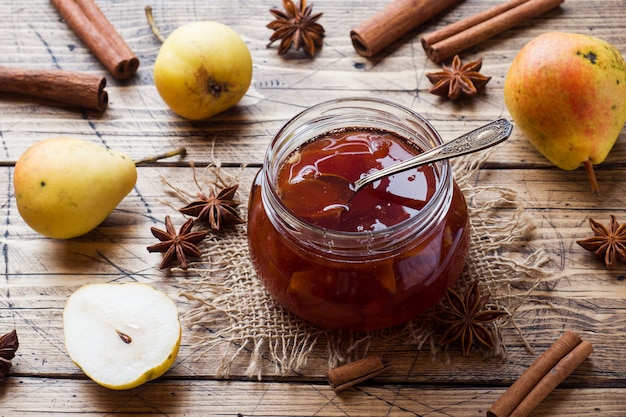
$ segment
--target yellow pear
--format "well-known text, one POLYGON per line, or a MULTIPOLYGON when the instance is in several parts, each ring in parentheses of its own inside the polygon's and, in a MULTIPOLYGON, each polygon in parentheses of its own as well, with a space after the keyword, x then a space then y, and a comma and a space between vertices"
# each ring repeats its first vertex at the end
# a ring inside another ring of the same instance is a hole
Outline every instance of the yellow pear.
POLYGON ((17 161, 14 172, 14 187, 18 211, 26 223, 38 233, 52 238, 65 239, 80 236, 96 228, 116 207, 119 203, 133 188, 136 182, 137 174, 135 163, 127 156, 117 151, 105 148, 83 140, 65 137, 55 137, 40 141, 30 147, 17 161))
POLYGON ((232 107, 240 101, 246 93, 252 81, 253 62, 247 45, 237 32, 222 23, 209 21, 199 21, 185 24, 171 33, 161 47, 154 64, 154 82, 158 92, 168 106, 177 114, 191 120, 201 120, 209 118, 232 107))
POLYGON ((548 32, 537 37, 524 46, 514 59, 506 76, 504 87, 504 96, 507 107, 517 126, 534 147, 556 166, 565 170, 573 170, 583 165, 587 171, 594 192, 599 191, 592 165, 603 162, 612 148, 626 121, 626 63, 616 48, 604 40, 586 35, 560 32, 548 32))

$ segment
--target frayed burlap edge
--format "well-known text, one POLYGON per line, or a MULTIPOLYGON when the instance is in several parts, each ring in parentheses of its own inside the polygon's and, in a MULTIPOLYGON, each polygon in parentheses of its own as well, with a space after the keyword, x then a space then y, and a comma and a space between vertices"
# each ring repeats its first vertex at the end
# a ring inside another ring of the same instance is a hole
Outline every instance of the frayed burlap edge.
MULTIPOLYGON (((180 281, 186 289, 181 294, 195 304, 183 317, 183 321, 194 333, 192 346, 199 356, 218 347, 223 354, 221 363, 217 371, 218 376, 228 377, 234 363, 244 362, 247 376, 261 379, 266 373, 285 374, 301 371, 313 351, 325 348, 329 368, 366 355, 374 344, 396 343, 411 344, 417 350, 428 349, 434 356, 444 355, 447 361, 446 347, 438 345, 438 329, 426 314, 402 326, 374 332, 355 333, 320 330, 294 316, 273 301, 257 278, 249 257, 245 226, 238 227, 212 235, 202 245, 203 256, 200 261, 192 264, 188 275, 180 281)), ((456 181, 466 197, 470 211, 471 242, 468 260, 464 273, 454 286, 461 292, 475 279, 479 279, 481 292, 490 296, 490 306, 508 311, 509 316, 493 324, 491 328, 495 343, 494 349, 485 355, 505 360, 506 347, 500 334, 504 326, 512 327, 529 350, 531 350, 516 322, 516 310, 531 298, 533 291, 547 275, 542 266, 549 260, 542 250, 531 253, 524 259, 515 259, 511 255, 516 247, 529 239, 534 228, 533 222, 514 192, 509 189, 480 184, 478 167, 488 158, 488 152, 455 160, 452 165, 456 181)), ((225 177, 217 165, 195 178, 199 188, 214 185, 221 187, 237 182, 237 177, 225 177)), ((183 192, 170 186, 172 190, 185 204, 191 199, 183 192)))

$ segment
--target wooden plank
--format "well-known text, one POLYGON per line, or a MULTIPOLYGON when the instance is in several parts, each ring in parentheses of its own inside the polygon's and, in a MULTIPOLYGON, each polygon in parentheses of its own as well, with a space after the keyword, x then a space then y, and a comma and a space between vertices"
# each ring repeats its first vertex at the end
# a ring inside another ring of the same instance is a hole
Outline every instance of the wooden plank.
MULTIPOLYGON (((156 381, 128 391, 111 391, 84 380, 24 378, 10 378, 3 382, 3 400, 0 406, 3 415, 38 416, 44 417, 58 415, 59 411, 83 416, 117 414, 130 414, 179 416, 188 415, 219 416, 291 417, 312 416, 338 417, 347 415, 424 416, 440 417, 485 415, 486 410, 504 392, 503 388, 483 387, 479 388, 439 387, 415 385, 383 385, 377 384, 360 386, 337 395, 325 384, 252 383, 229 381, 204 381, 194 380, 156 381)), ((625 389, 585 389, 578 387, 568 387, 564 384, 548 396, 533 412, 533 417, 569 416, 580 417, 591 415, 602 417, 614 417, 623 413, 623 402, 619 399, 626 395, 625 389)))

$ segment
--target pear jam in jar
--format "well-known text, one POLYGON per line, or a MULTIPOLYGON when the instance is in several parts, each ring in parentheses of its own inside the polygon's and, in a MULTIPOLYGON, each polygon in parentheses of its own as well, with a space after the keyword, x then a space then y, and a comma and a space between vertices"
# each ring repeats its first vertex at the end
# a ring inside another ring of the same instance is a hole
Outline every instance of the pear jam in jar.
POLYGON ((469 242, 469 217, 465 199, 453 179, 449 163, 445 161, 429 164, 381 179, 354 193, 349 186, 361 176, 407 159, 442 143, 441 138, 425 119, 408 109, 390 102, 374 99, 352 98, 326 102, 305 110, 285 125, 270 144, 262 169, 257 175, 252 186, 248 210, 248 241, 251 258, 258 276, 270 295, 289 311, 318 327, 347 330, 372 330, 396 325, 411 320, 437 303, 462 272, 467 257, 469 242))

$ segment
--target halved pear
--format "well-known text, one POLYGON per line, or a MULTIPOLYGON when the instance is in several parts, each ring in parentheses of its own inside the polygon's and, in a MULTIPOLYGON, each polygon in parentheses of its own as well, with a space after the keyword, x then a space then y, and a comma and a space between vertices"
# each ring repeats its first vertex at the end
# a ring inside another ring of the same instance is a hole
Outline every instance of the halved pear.
POLYGON ((101 283, 86 285, 78 289, 68 298, 63 314, 63 322, 66 349, 71 359, 89 377, 100 385, 117 390, 134 388, 162 375, 174 364, 180 345, 182 331, 177 307, 173 300, 163 292, 143 283, 101 283))

